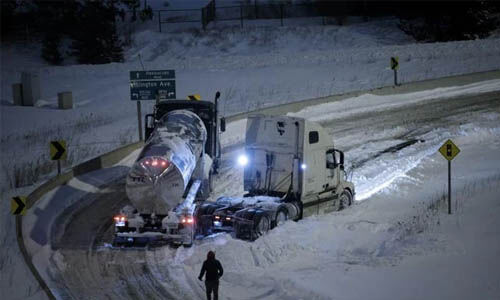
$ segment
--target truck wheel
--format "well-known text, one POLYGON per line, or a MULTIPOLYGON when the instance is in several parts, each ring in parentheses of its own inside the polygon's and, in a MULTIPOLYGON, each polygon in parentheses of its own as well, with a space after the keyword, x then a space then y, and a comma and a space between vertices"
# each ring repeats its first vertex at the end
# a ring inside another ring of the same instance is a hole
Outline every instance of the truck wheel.
POLYGON ((254 224, 253 235, 252 239, 256 239, 261 236, 268 232, 270 229, 270 220, 268 216, 262 213, 263 214, 256 214, 254 217, 254 224))
POLYGON ((241 225, 237 222, 235 220, 233 227, 235 233, 235 237, 238 239, 242 239, 243 235, 242 228, 241 230, 241 225))
POLYGON ((352 204, 352 197, 351 193, 347 190, 344 190, 341 195, 340 194, 339 201, 340 209, 346 208, 352 204))
POLYGON ((275 223, 276 221, 276 227, 279 226, 283 225, 288 219, 288 212, 286 208, 284 207, 279 207, 277 211, 276 216, 275 223))
POLYGON ((204 236, 208 235, 212 226, 211 219, 207 219, 206 216, 208 216, 212 215, 217 208, 217 206, 211 204, 200 206, 196 213, 196 232, 204 236))
POLYGON ((187 243, 183 243, 183 247, 185 248, 189 248, 192 247, 193 243, 193 240, 190 241, 192 242, 187 243))

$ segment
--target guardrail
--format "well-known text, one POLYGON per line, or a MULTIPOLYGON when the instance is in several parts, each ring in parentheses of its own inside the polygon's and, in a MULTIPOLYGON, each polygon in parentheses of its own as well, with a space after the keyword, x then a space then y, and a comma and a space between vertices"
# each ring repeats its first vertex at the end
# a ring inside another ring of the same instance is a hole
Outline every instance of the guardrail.
MULTIPOLYGON (((144 143, 141 141, 117 149, 95 158, 80 164, 74 167, 69 171, 52 178, 34 190, 27 198, 26 209, 30 209, 44 195, 58 186, 66 183, 74 177, 93 171, 112 166, 143 145, 144 143)), ((19 248, 28 267, 43 290, 49 299, 56 299, 55 296, 47 285, 34 265, 31 257, 25 245, 22 229, 22 216, 18 215, 16 218, 16 236, 19 248)))

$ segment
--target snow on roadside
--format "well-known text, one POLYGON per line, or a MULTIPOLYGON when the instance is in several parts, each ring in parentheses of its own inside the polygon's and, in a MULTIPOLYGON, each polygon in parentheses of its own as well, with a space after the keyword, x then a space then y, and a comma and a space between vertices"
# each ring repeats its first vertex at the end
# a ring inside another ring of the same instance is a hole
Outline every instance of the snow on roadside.
POLYGON ((428 90, 404 94, 379 96, 370 94, 364 94, 357 97, 345 99, 332 103, 327 103, 308 107, 296 113, 290 113, 287 115, 305 118, 311 121, 320 122, 349 117, 349 116, 368 112, 375 113, 390 109, 413 105, 430 100, 477 94, 486 93, 494 91, 500 91, 500 79, 494 80, 484 81, 466 85, 428 90))
MULTIPOLYGON (((376 160, 371 157, 398 143, 405 143, 408 139, 393 140, 393 137, 407 134, 408 128, 400 127, 378 130, 368 139, 365 132, 352 133, 346 136, 335 137, 335 143, 348 150, 346 156, 348 160, 356 159, 356 161, 347 164, 347 171, 354 174, 352 178, 357 190, 356 201, 364 200, 386 188, 396 179, 405 176, 408 171, 418 166, 422 159, 435 153, 445 138, 452 136, 485 135, 496 138, 500 137, 500 128, 498 122, 500 115, 490 112, 487 116, 474 115, 475 120, 466 120, 470 123, 465 124, 462 115, 453 117, 441 127, 431 128, 423 124, 419 127, 420 133, 414 132, 412 139, 426 142, 417 142, 412 146, 396 154, 388 154, 376 160), (462 124, 455 128, 450 128, 450 124, 456 123, 462 124), (361 168, 355 166, 361 162, 367 164, 361 168), (358 145, 359 141, 364 141, 363 145, 358 145), (354 142, 358 146, 351 148, 354 142), (479 128, 477 123, 482 123, 479 128), (461 121, 456 120, 461 117, 461 121)), ((291 113, 287 115, 302 117, 312 121, 323 122, 330 122, 341 119, 346 120, 350 117, 369 112, 372 114, 392 109, 424 103, 437 99, 449 98, 459 95, 466 95, 483 93, 500 90, 500 80, 493 80, 457 87, 441 88, 419 92, 398 95, 380 96, 368 94, 331 103, 327 103, 308 107, 296 113, 291 113)))
POLYGON ((193 297, 202 290, 188 282, 188 278, 196 278, 207 251, 214 250, 226 270, 220 285, 225 299, 391 299, 407 299, 416 296, 422 299, 492 299, 500 296, 500 264, 496 258, 500 247, 497 231, 500 226, 498 196, 500 192, 500 140, 497 130, 481 129, 475 126, 475 131, 453 138, 462 151, 453 162, 453 216, 446 215, 446 205, 442 202, 446 184, 446 160, 436 152, 423 158, 417 166, 392 182, 383 190, 367 200, 341 212, 307 218, 297 223, 290 222, 253 242, 237 240, 226 234, 218 234, 204 240, 191 249, 160 249, 148 260, 148 264, 159 264, 183 274, 182 278, 172 277, 166 285, 174 284, 185 287, 184 291, 193 297))

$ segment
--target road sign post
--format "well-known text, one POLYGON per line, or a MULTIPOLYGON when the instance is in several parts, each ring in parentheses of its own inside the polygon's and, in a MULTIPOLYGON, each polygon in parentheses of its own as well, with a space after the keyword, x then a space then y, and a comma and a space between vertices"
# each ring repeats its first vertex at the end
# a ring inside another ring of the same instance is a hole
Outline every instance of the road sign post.
POLYGON ((143 141, 142 122, 141 105, 140 100, 154 100, 158 103, 160 99, 176 99, 175 78, 175 70, 151 70, 149 71, 130 71, 130 96, 132 101, 137 101, 138 125, 139 135, 139 139, 143 141))
POLYGON ((398 83, 397 72, 398 68, 399 70, 399 61, 398 57, 391 57, 390 64, 391 68, 394 72, 394 85, 396 86, 400 85, 398 83))
POLYGON ((444 158, 448 160, 448 214, 451 214, 451 161, 457 156, 460 151, 460 149, 449 139, 439 148, 439 152, 443 155, 444 158))
POLYGON ((448 214, 451 214, 451 160, 449 160, 448 163, 448 214))
POLYGON ((141 141, 143 140, 142 123, 141 105, 141 101, 137 101, 137 105, 138 121, 139 139, 141 141))

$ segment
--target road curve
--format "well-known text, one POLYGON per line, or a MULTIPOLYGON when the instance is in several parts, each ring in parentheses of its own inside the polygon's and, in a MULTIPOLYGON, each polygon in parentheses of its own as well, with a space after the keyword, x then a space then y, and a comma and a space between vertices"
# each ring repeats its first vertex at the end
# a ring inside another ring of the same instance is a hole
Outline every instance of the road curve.
MULTIPOLYGON (((73 214, 63 214, 58 224, 65 224, 64 228, 56 229, 52 243, 54 250, 60 253, 63 263, 53 264, 50 280, 56 283, 59 296, 63 299, 201 299, 204 297, 202 286, 194 279, 190 277, 182 266, 165 264, 166 260, 173 259, 176 254, 175 249, 156 248, 147 250, 127 249, 112 249, 104 245, 112 240, 112 216, 122 207, 128 203, 124 189, 124 177, 104 187, 100 193, 92 193, 84 200, 86 205, 73 214), (63 220, 71 216, 70 220, 63 220)), ((422 103, 397 108, 374 114, 363 113, 323 123, 334 137, 346 141, 362 132, 375 132, 398 126, 407 127, 407 132, 395 132, 392 138, 401 139, 409 139, 420 136, 431 131, 434 127, 464 124, 469 114, 491 112, 500 114, 500 92, 492 92, 487 94, 443 99, 436 99, 422 103)), ((358 147, 369 140, 356 140, 342 145, 343 149, 348 151, 358 147)), ((231 172, 231 164, 226 157, 221 176, 226 178, 231 172)), ((353 165, 357 162, 353 157, 353 165)))

